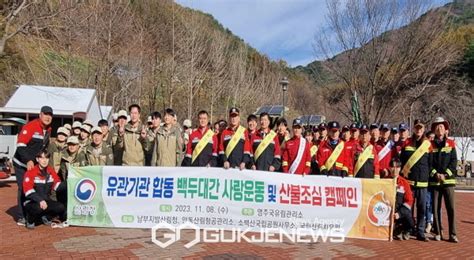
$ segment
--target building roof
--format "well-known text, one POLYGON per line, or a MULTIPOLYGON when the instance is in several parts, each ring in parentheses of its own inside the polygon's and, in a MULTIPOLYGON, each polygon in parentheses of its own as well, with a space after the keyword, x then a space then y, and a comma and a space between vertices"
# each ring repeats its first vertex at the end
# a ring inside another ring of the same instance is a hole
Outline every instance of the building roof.
POLYGON ((75 112, 88 112, 91 105, 96 95, 96 90, 92 89, 55 87, 30 85, 19 85, 16 91, 12 96, 4 107, 0 108, 0 112, 19 113, 34 113, 38 114, 42 106, 47 105, 52 107, 55 115, 71 115, 75 112))
POLYGON ((102 115, 102 119, 106 119, 108 120, 111 115, 112 110, 112 106, 100 106, 101 113, 102 115))

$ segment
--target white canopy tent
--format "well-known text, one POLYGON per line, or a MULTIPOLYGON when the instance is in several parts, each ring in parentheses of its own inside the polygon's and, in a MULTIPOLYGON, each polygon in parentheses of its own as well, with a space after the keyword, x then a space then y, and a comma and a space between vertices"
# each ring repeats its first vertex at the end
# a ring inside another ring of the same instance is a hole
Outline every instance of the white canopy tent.
POLYGON ((30 85, 19 85, 16 91, 9 100, 5 106, 0 108, 0 113, 3 117, 16 116, 24 118, 29 121, 31 117, 36 117, 39 113, 41 107, 47 105, 53 108, 55 118, 72 118, 74 113, 81 112, 86 114, 86 118, 96 123, 102 116, 95 89, 54 87, 30 85))

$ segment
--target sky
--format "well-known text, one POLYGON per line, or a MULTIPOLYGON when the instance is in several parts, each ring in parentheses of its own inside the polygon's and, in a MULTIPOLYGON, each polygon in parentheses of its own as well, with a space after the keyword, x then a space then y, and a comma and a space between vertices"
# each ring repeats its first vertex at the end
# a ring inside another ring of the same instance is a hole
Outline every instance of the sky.
MULTIPOLYGON (((250 45, 273 60, 278 60, 283 59, 291 66, 306 65, 318 58, 312 46, 314 37, 316 32, 325 25, 327 9, 325 0, 175 0, 178 4, 205 12, 210 14, 223 25, 250 45)), ((448 0, 434 0, 433 6, 441 6, 450 1, 448 0)))

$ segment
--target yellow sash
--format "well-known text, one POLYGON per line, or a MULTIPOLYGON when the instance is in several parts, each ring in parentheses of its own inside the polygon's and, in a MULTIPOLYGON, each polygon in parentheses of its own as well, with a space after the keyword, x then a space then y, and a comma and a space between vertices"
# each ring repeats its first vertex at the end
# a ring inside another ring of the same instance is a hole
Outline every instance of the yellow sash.
POLYGON ((260 156, 262 153, 268 146, 272 141, 275 138, 276 134, 273 130, 271 130, 262 141, 258 146, 255 152, 254 157, 256 161, 260 156))
POLYGON ((425 140, 423 142, 417 150, 413 153, 404 166, 402 170, 402 174, 403 173, 406 178, 411 169, 418 161, 424 154, 429 152, 429 148, 431 145, 431 143, 429 141, 425 140))
POLYGON ((367 146, 361 154, 360 154, 355 166, 354 176, 356 176, 360 169, 365 163, 368 159, 371 154, 372 154, 373 147, 374 146, 371 145, 367 146))
MULTIPOLYGON (((192 164, 198 156, 199 156, 203 149, 204 149, 211 139, 213 137, 214 133, 211 129, 208 129, 206 133, 197 144, 192 154, 192 164)), ((199 131, 198 129, 197 131, 199 131)))
POLYGON ((318 151, 318 147, 315 145, 313 145, 310 149, 311 157, 313 157, 317 152, 318 151))
POLYGON ((244 133, 245 129, 245 128, 239 125, 238 129, 237 130, 232 137, 227 146, 225 152, 226 157, 228 158, 234 149, 240 139, 244 133))
POLYGON ((324 166, 328 171, 332 168, 338 157, 339 157, 343 150, 344 146, 344 141, 340 141, 339 143, 334 150, 331 155, 327 160, 324 166))

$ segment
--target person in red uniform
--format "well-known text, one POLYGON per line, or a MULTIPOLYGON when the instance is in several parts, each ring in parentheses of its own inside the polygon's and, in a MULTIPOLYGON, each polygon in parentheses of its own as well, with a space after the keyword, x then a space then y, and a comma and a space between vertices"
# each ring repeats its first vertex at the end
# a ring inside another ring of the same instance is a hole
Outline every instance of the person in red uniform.
POLYGON ((27 224, 24 216, 24 206, 25 198, 23 190, 23 178, 26 171, 34 168, 36 162, 35 155, 39 152, 47 148, 49 144, 49 138, 51 134, 51 124, 53 116, 53 109, 48 106, 43 106, 40 111, 39 118, 31 121, 22 127, 21 131, 18 135, 17 142, 17 148, 12 160, 15 172, 18 188, 17 200, 18 206, 18 213, 17 224, 23 226, 27 224))
POLYGON ((328 135, 328 131, 327 128, 328 128, 326 123, 323 122, 318 125, 318 130, 320 134, 319 140, 324 141, 326 140, 328 135))
POLYGON ((253 150, 252 164, 251 168, 254 170, 267 171, 273 172, 281 167, 281 152, 278 135, 270 128, 270 117, 268 113, 265 112, 260 114, 260 124, 261 128, 252 137, 251 142, 253 150))
POLYGON ((395 221, 394 238, 400 240, 409 240, 411 233, 414 227, 414 223, 412 215, 413 195, 411 190, 410 185, 406 179, 402 176, 400 176, 401 166, 401 161, 397 158, 393 158, 389 163, 389 174, 387 177, 397 178, 397 184, 396 188, 397 192, 396 194, 395 213, 395 221))
POLYGON ((374 123, 370 125, 370 129, 371 141, 372 144, 376 144, 379 141, 380 137, 380 132, 379 125, 376 123, 374 123))
POLYGON ((393 127, 391 130, 391 135, 390 139, 393 141, 395 148, 396 152, 396 156, 399 157, 401 151, 402 145, 401 141, 400 140, 400 135, 399 131, 397 127, 393 127))
POLYGON ((391 138, 391 133, 390 128, 388 124, 382 124, 380 128, 381 134, 381 139, 377 142, 378 148, 378 154, 380 170, 380 174, 382 178, 386 178, 384 177, 389 175, 389 165, 392 158, 397 157, 398 154, 395 143, 391 138))
POLYGON ((354 123, 350 125, 350 130, 351 134, 350 141, 353 142, 358 143, 359 139, 360 132, 359 129, 360 128, 358 124, 354 123))
POLYGON ((355 151, 354 156, 354 176, 360 178, 373 178, 378 179, 380 178, 379 169, 379 163, 376 146, 372 144, 371 145, 370 140, 371 136, 368 129, 367 125, 362 125, 360 129, 360 141, 355 145, 354 150, 355 151))
POLYGON ((203 110, 198 113, 199 124, 199 128, 193 131, 190 135, 186 150, 185 158, 183 159, 182 166, 210 167, 217 167, 217 151, 218 147, 217 136, 208 126, 209 120, 209 116, 208 112, 203 110))
POLYGON ((24 193, 26 198, 25 203, 26 227, 29 229, 33 229, 37 223, 41 220, 44 225, 52 225, 51 218, 58 217, 63 221, 65 217, 65 209, 64 205, 51 199, 52 191, 57 189, 61 182, 57 174, 49 164, 50 155, 45 149, 36 155, 36 160, 38 164, 26 172, 22 184, 24 193))
POLYGON ((344 125, 341 130, 341 136, 342 134, 341 138, 343 141, 347 143, 349 141, 350 141, 351 134, 350 131, 350 127, 348 125, 344 125))
POLYGON ((321 143, 316 156, 320 171, 320 173, 325 175, 332 176, 341 176, 339 177, 353 176, 352 169, 353 171, 352 158, 352 151, 339 137, 339 130, 340 126, 337 121, 333 121, 328 124, 329 131, 328 132, 328 139, 321 143), (334 156, 331 155, 335 152, 334 156))
POLYGON ((240 125, 240 110, 234 107, 230 109, 229 114, 229 127, 225 129, 222 133, 218 151, 220 159, 223 163, 223 167, 226 169, 239 167, 241 170, 245 169, 246 163, 249 163, 251 160, 251 148, 248 132, 244 127, 240 125), (237 134, 237 136, 233 136, 237 134))
POLYGON ((289 140, 288 140, 285 148, 283 151, 283 159, 282 166, 285 173, 305 175, 309 174, 311 165, 310 145, 303 136, 303 128, 301 119, 295 119, 292 125, 293 133, 293 137, 289 140))

